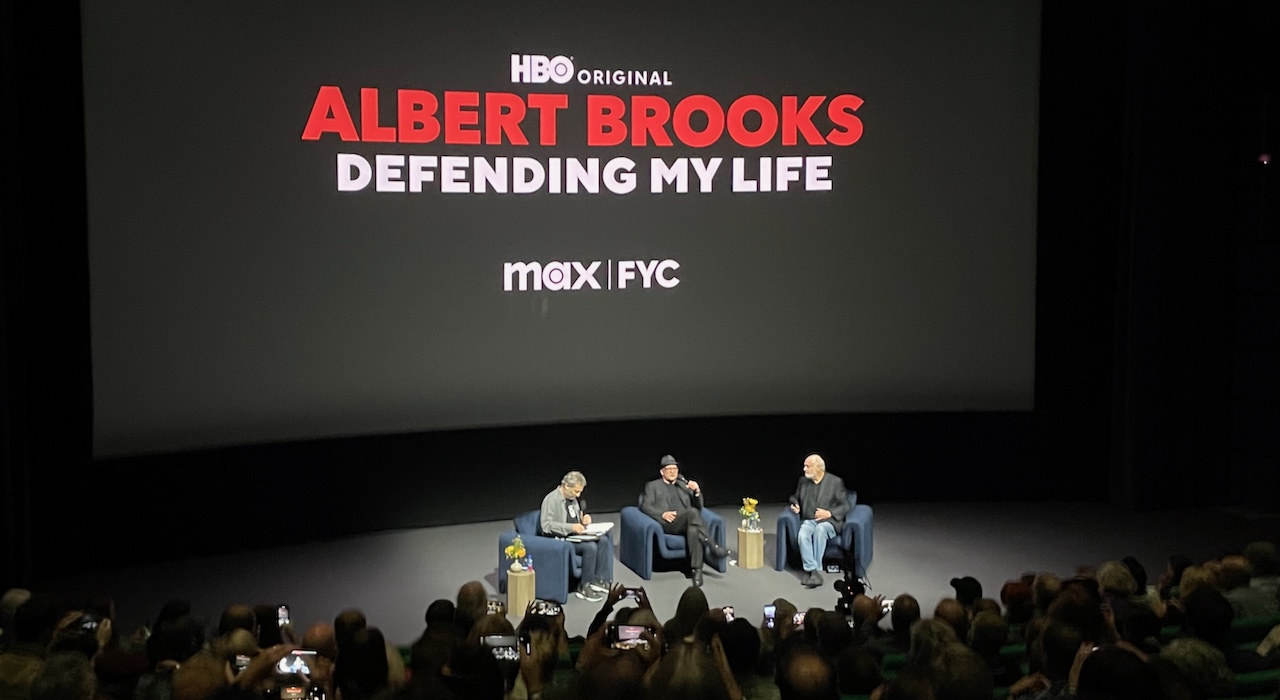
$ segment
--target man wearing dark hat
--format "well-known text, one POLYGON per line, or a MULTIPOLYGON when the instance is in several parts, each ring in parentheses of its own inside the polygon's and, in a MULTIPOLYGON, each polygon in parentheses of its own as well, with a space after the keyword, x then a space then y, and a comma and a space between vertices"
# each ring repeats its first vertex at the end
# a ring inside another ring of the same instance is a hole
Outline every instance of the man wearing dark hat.
POLYGON ((702 566, 704 558, 704 547, 714 556, 720 558, 727 556, 729 551, 711 540, 708 529, 702 520, 700 512, 703 503, 701 491, 697 482, 685 479, 680 475, 678 463, 672 455, 664 455, 660 462, 660 477, 648 483, 645 488, 642 510, 659 523, 665 533, 685 536, 687 549, 690 555, 693 582, 697 587, 702 585, 702 566))

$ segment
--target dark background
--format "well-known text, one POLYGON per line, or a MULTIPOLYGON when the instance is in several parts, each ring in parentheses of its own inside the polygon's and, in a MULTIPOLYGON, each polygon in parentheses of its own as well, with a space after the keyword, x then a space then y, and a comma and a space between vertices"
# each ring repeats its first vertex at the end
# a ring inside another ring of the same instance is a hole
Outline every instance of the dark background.
POLYGON ((587 471, 592 509, 607 510, 629 503, 664 451, 675 453, 721 505, 748 495, 779 501, 793 486, 803 455, 815 450, 871 504, 892 500, 1105 500, 1133 508, 1208 505, 1274 511, 1280 492, 1280 261, 1276 229, 1276 166, 1261 167, 1257 154, 1276 150, 1276 7, 1265 1, 1189 8, 1135 0, 1125 3, 1043 4, 1037 257, 1035 410, 1023 413, 909 413, 663 420, 443 432, 243 447, 94 461, 83 112, 76 8, 4 5, 0 18, 4 133, 2 375, 4 580, 26 582, 92 568, 372 530, 502 517, 530 507, 568 466, 587 471))

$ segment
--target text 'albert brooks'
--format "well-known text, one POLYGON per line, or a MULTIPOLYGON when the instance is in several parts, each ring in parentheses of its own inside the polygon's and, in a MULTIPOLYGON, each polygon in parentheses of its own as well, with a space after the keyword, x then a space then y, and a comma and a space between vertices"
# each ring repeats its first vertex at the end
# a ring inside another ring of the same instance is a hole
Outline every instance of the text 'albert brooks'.
POLYGON ((649 289, 655 285, 668 289, 676 287, 681 280, 673 274, 681 266, 673 259, 644 261, 630 260, 584 262, 579 261, 523 262, 504 262, 503 267, 503 291, 530 291, 619 290, 631 288, 649 289))

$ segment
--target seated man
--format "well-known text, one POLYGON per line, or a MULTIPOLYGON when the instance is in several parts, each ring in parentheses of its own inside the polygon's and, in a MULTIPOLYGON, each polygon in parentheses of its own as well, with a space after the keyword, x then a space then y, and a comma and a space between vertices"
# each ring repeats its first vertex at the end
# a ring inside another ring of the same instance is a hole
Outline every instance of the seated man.
POLYGON ((665 455, 660 462, 660 477, 646 484, 642 512, 659 522, 665 534, 682 535, 686 538, 686 546, 690 556, 691 574, 695 586, 701 586, 703 581, 701 569, 704 561, 704 546, 717 558, 728 556, 728 550, 710 540, 709 531, 701 519, 702 497, 699 485, 680 476, 678 462, 670 455, 665 455))
POLYGON ((802 583, 806 588, 815 588, 822 585, 823 581, 819 572, 827 542, 839 533, 849 512, 848 496, 843 482, 839 477, 827 474, 824 460, 818 454, 812 454, 804 460, 803 467, 804 476, 799 480, 795 494, 790 497, 791 510, 800 515, 802 521, 798 535, 798 545, 805 573, 802 583))
MULTIPOLYGON (((578 471, 570 471, 563 477, 560 485, 545 496, 541 504, 540 517, 540 532, 553 538, 585 533, 585 526, 591 524, 591 517, 585 513, 580 497, 586 485, 585 475, 578 471)), ((580 584, 575 593, 579 598, 593 602, 602 601, 610 586, 608 575, 613 554, 609 538, 597 541, 572 542, 576 552, 582 557, 582 572, 580 584)))

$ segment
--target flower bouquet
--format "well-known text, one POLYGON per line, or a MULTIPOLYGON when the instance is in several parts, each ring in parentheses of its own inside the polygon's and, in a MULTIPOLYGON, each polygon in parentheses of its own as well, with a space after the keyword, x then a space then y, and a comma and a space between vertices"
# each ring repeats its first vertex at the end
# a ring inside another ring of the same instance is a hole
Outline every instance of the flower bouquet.
POLYGON ((525 566, 522 562, 528 555, 521 537, 517 535, 510 544, 503 550, 506 558, 512 560, 510 571, 519 572, 524 570, 525 566))
POLYGON ((741 525, 742 529, 750 531, 757 531, 761 529, 760 524, 760 515, 756 507, 758 504, 758 500, 750 497, 742 498, 742 505, 739 511, 744 518, 741 525))

